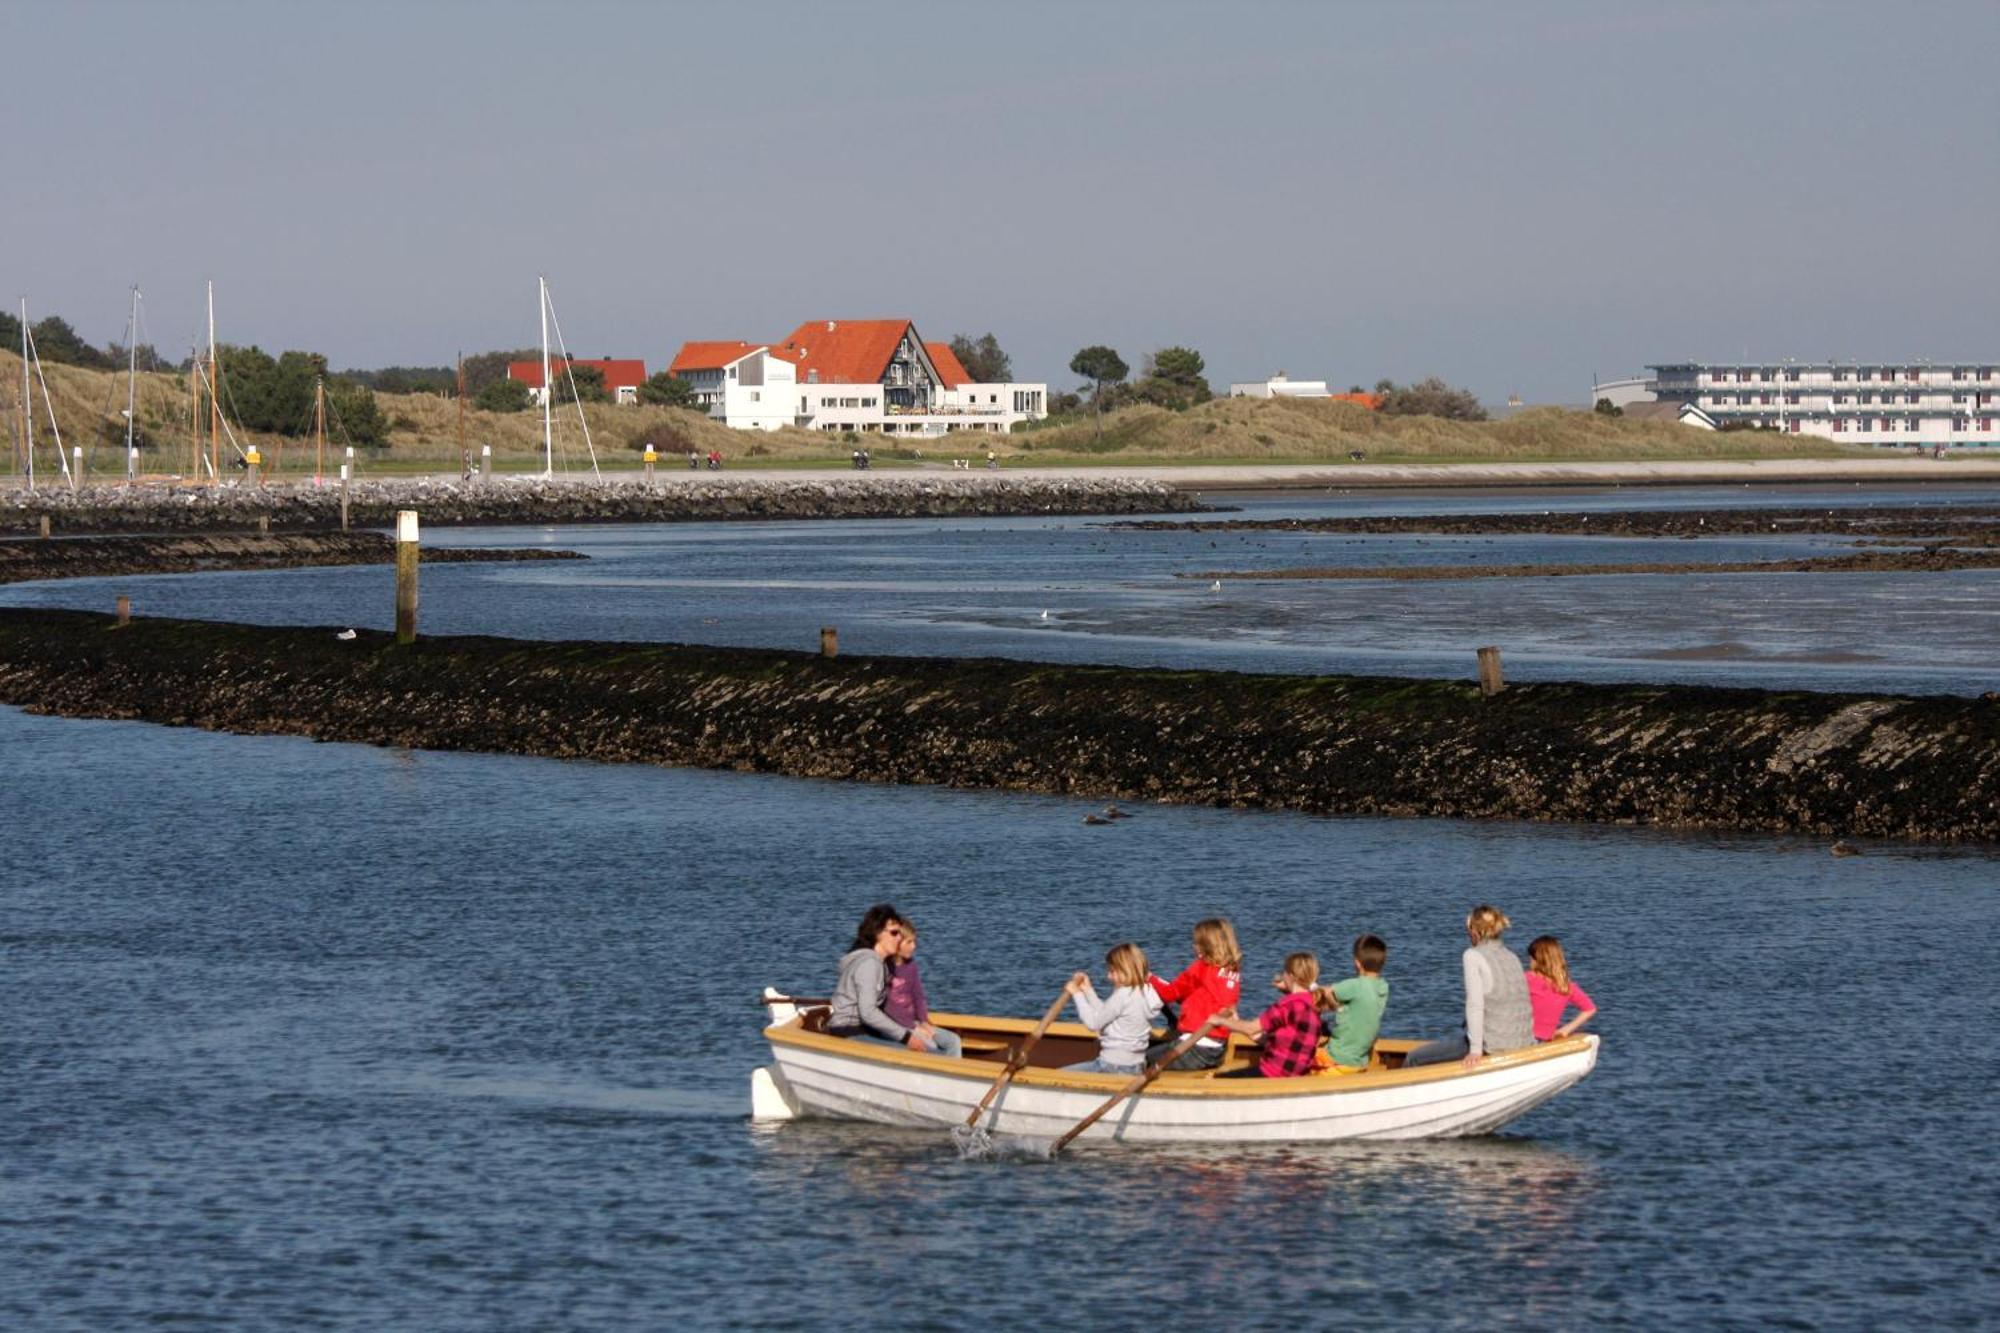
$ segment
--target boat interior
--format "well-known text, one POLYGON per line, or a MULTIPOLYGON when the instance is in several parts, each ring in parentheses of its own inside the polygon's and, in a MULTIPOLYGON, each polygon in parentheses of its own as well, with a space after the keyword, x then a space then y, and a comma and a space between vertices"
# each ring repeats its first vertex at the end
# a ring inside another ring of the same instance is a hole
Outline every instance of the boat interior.
MULTIPOLYGON (((930 1017, 935 1026, 959 1034, 965 1060, 1004 1065, 1035 1028, 1035 1020, 935 1012, 930 1017)), ((1098 1052, 1098 1035, 1080 1023, 1053 1023, 1028 1053, 1024 1067, 1054 1070, 1095 1059, 1098 1052)), ((1162 1075, 1163 1082, 1204 1081, 1253 1064, 1259 1052, 1256 1041, 1231 1035, 1222 1062, 1213 1069, 1197 1071, 1172 1071, 1162 1075)), ((1377 1041, 1368 1072, 1378 1072, 1401 1068, 1406 1054, 1420 1043, 1415 1040, 1382 1038, 1377 1041)), ((806 1032, 825 1033, 829 1009, 801 1001, 799 1024, 806 1032)), ((1155 1028, 1155 1040, 1165 1040, 1175 1034, 1155 1028)))

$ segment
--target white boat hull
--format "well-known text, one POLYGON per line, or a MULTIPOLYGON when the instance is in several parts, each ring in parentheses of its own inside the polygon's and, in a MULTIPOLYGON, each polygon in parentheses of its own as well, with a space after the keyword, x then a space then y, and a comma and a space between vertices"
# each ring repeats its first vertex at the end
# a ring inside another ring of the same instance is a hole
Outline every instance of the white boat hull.
MULTIPOLYGON (((1223 1080, 1187 1075, 1166 1075, 1084 1132, 1085 1140, 1136 1143, 1295 1143, 1449 1138, 1492 1132, 1578 1082, 1594 1068, 1599 1044, 1593 1035, 1487 1058, 1469 1072, 1456 1065, 1283 1080, 1223 1080)), ((822 1117, 945 1129, 963 1124, 1001 1070, 995 1063, 951 1060, 804 1032, 794 1022, 767 1029, 775 1060, 759 1098, 761 1118, 822 1117)), ((1124 1085, 1125 1078, 1025 1068, 994 1102, 981 1122, 994 1133, 1053 1139, 1068 1130, 1124 1085)))

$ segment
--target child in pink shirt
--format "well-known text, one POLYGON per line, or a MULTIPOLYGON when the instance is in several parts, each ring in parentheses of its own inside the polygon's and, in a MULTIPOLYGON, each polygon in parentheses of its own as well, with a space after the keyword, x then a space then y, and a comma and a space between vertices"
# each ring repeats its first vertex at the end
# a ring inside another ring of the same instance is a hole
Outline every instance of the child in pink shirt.
POLYGON ((1586 992, 1570 978, 1563 949, 1558 938, 1546 935, 1537 938, 1529 945, 1526 978, 1532 1014, 1533 1034, 1538 1041, 1547 1041, 1571 1035, 1598 1011, 1586 992), (1580 1011, 1566 1023, 1561 1022, 1564 1013, 1571 1005, 1580 1011))

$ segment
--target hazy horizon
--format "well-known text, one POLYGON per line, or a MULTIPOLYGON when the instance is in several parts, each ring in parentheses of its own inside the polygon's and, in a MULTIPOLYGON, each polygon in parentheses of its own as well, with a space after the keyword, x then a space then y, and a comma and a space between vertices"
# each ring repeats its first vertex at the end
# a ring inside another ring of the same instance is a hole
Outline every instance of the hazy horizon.
POLYGON ((1675 358, 1998 358, 2000 97, 1991 74, 2000 6, 1937 2, 1883 10, 1843 4, 1246 6, 1022 4, 1000 11, 879 5, 650 6, 378 5, 317 12, 226 4, 15 6, 0 12, 23 128, 0 147, 9 196, 7 308, 66 317, 93 343, 123 338, 129 286, 145 290, 149 340, 176 357, 202 334, 202 283, 213 278, 224 340, 324 352, 337 368, 448 364, 453 356, 536 343, 535 276, 547 274, 573 354, 637 356, 662 369, 686 338, 776 339, 806 319, 909 316, 929 339, 994 332, 1022 378, 1073 388, 1066 362, 1080 345, 1110 343, 1134 366, 1162 345, 1197 347, 1215 387, 1283 371, 1345 385, 1438 374, 1489 399, 1582 402, 1591 382, 1675 358))

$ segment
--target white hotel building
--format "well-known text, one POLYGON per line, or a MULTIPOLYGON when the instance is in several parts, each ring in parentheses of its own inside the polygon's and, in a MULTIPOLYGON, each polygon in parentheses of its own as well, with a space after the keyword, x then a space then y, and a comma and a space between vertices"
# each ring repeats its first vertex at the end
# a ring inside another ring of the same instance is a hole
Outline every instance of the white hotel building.
POLYGON ((1853 444, 1971 447, 2000 444, 2000 363, 1803 363, 1787 361, 1733 364, 1675 363, 1649 366, 1658 401, 1696 405, 1719 425, 1745 421, 1791 434, 1813 435, 1853 444))
POLYGON ((946 343, 924 343, 909 320, 807 321, 781 342, 697 341, 684 344, 668 369, 694 388, 698 406, 733 428, 772 430, 789 425, 822 431, 937 436, 963 431, 1004 433, 1018 423, 1047 416, 1045 384, 974 382, 946 343))

